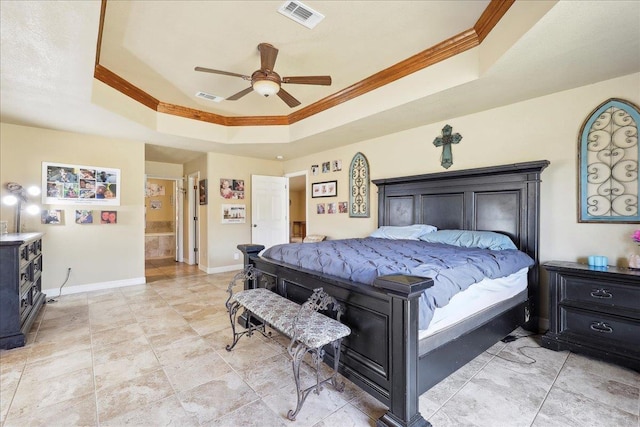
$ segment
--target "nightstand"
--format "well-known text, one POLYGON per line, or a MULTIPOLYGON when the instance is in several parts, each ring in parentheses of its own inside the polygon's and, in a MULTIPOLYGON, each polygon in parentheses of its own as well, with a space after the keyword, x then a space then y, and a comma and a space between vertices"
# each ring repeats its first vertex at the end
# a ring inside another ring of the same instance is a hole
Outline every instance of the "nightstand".
POLYGON ((588 355, 635 369, 640 371, 640 271, 613 267, 601 268, 578 263, 554 261, 542 264, 549 274, 549 330, 542 338, 542 346, 554 350, 567 350, 588 355))

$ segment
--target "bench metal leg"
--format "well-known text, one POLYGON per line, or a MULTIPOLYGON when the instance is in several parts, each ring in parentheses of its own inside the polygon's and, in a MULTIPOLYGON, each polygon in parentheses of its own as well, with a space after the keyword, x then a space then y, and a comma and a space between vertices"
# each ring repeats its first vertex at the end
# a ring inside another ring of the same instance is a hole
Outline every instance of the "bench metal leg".
POLYGON ((268 334, 266 333, 265 324, 261 323, 256 325, 251 322, 251 312, 247 310, 245 311, 248 321, 249 327, 244 330, 240 332, 236 331, 236 322, 237 314, 238 310, 242 307, 239 303, 234 301, 228 305, 228 311, 232 330, 233 338, 233 342, 225 347, 227 351, 231 351, 235 346, 238 342, 241 337, 245 335, 252 336, 254 331, 260 332, 263 336, 268 337, 268 334))
POLYGON ((337 391, 342 392, 345 386, 344 382, 340 383, 337 382, 337 376, 339 364, 341 338, 331 343, 334 350, 334 366, 332 374, 327 379, 320 380, 320 364, 322 361, 325 353, 322 348, 310 349, 302 343, 297 342, 297 346, 290 345, 288 351, 292 358, 292 365, 297 394, 297 404, 295 410, 288 410, 287 417, 289 420, 294 421, 310 392, 314 391, 317 395, 321 390, 324 383, 330 382, 337 391), (316 383, 313 385, 303 390, 301 386, 299 371, 300 371, 300 366, 304 357, 307 352, 311 352, 312 360, 315 366, 316 374, 316 383))
POLYGON ((339 392, 343 392, 345 387, 345 382, 338 383, 337 378, 338 371, 339 367, 339 362, 341 350, 341 343, 342 339, 338 339, 330 344, 333 346, 334 354, 334 367, 333 372, 331 378, 331 382, 334 388, 339 392))
POLYGON ((253 266, 249 265, 243 270, 239 272, 233 277, 228 286, 227 291, 230 294, 225 303, 229 315, 233 336, 233 342, 225 347, 227 351, 231 351, 235 346, 243 335, 251 336, 257 329, 263 336, 268 337, 264 322, 259 322, 253 323, 251 317, 252 313, 248 310, 243 311, 247 321, 247 326, 245 330, 240 332, 236 332, 236 327, 238 310, 243 306, 233 299, 233 287, 238 283, 242 282, 251 287, 255 287, 255 283, 257 276, 257 271, 253 266))

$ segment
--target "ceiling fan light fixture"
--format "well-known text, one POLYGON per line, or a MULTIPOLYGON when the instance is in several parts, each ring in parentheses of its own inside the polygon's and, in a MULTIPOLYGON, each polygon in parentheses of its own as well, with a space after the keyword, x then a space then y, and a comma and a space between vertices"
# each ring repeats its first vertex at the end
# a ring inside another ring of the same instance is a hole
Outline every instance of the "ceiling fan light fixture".
POLYGON ((255 80, 252 84, 253 89, 258 93, 263 96, 267 97, 275 94, 279 92, 281 86, 277 82, 270 80, 255 80))

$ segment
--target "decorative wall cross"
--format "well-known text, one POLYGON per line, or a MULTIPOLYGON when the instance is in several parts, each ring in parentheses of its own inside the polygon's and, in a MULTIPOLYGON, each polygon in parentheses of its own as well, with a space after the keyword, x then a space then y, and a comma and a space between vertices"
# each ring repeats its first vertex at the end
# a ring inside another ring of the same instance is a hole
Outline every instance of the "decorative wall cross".
POLYGON ((441 164, 446 170, 453 164, 451 144, 456 144, 461 141, 462 137, 459 133, 452 134, 452 127, 447 124, 442 130, 442 137, 437 137, 432 143, 437 147, 443 146, 443 151, 441 157, 441 164))

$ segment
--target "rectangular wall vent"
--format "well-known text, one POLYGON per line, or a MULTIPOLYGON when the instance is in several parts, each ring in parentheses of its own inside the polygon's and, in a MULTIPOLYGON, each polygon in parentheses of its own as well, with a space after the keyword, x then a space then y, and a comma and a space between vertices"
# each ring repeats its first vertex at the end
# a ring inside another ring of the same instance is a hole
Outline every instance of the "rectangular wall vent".
POLYGON ((213 95, 203 92, 200 91, 195 94, 196 97, 202 98, 210 101, 217 102, 221 102, 224 98, 219 96, 213 95))
POLYGON ((278 10, 278 12, 301 24, 310 29, 314 28, 319 22, 323 20, 325 16, 300 2, 295 0, 293 1, 286 1, 278 10))

